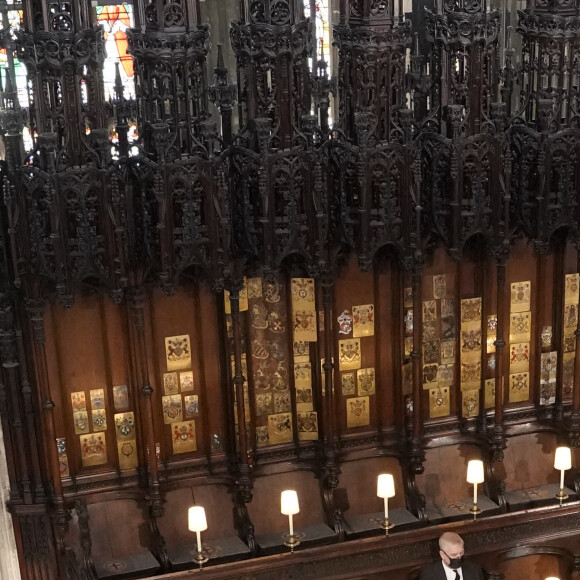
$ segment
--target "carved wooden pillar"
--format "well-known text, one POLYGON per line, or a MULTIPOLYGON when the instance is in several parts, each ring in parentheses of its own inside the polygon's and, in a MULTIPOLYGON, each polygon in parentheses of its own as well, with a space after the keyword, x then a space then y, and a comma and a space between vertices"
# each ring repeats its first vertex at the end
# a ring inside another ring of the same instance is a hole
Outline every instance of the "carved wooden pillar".
POLYGON ((450 165, 450 169, 453 186, 453 192, 450 206, 452 223, 451 239, 452 243, 450 250, 451 255, 457 259, 459 256, 461 241, 461 223, 462 197, 461 184, 459 176, 460 153, 458 147, 457 140, 460 135, 460 131, 462 120, 462 107, 455 105, 448 106, 448 127, 451 131, 452 145, 450 165))
POLYGON ((148 495, 149 517, 148 522, 154 543, 153 550, 164 568, 168 567, 169 563, 163 540, 157 527, 157 519, 163 516, 164 512, 163 501, 160 491, 158 462, 157 455, 157 444, 155 440, 153 407, 152 403, 153 389, 150 383, 148 368, 148 357, 145 336, 145 318, 144 314, 145 300, 145 292, 143 288, 132 288, 129 294, 132 328, 131 348, 135 371, 136 386, 140 391, 138 398, 142 428, 146 445, 147 470, 149 491, 148 495))
POLYGON ((153 393, 148 374, 148 359, 145 341, 145 320, 144 316, 145 292, 143 288, 133 288, 129 293, 131 320, 133 332, 131 348, 134 365, 137 388, 140 389, 139 403, 142 424, 147 452, 146 457, 150 490, 153 498, 160 502, 158 466, 156 451, 152 404, 151 398, 153 393))
POLYGON ((0 294, 0 361, 2 365, 2 372, 0 376, 0 450, 4 449, 6 453, 0 453, 0 577, 9 580, 19 580, 20 576, 18 564, 18 557, 12 521, 7 506, 13 502, 31 504, 33 500, 32 485, 27 457, 26 442, 26 419, 23 415, 22 404, 20 399, 19 362, 13 307, 5 295, 0 294))
MULTIPOLYGON (((397 432, 404 434, 405 428, 405 397, 403 394, 403 381, 401 360, 403 362, 404 348, 404 338, 401 340, 398 335, 394 335, 391 342, 392 346, 393 375, 393 403, 396 410, 394 416, 397 432)), ((391 298, 392 312, 393 320, 403 320, 404 313, 403 302, 404 291, 403 278, 403 274, 400 267, 391 267, 392 284, 391 286, 393 294, 391 298)), ((388 404, 386 395, 381 389, 380 396, 380 408, 383 409, 388 404)), ((376 295, 378 296, 381 290, 377 288, 376 295)), ((380 325, 380 320, 376 320, 380 325)))
POLYGON ((334 351, 333 347, 334 341, 331 319, 332 315, 334 280, 328 273, 320 282, 322 289, 322 301, 324 316, 324 361, 323 365, 325 392, 323 399, 323 415, 325 454, 325 482, 327 487, 334 489, 338 484, 338 469, 336 461, 337 440, 335 420, 337 416, 335 406, 334 381, 334 351))
MULTIPOLYGON (((6 74, 6 84, 0 98, 0 127, 3 132, 3 140, 5 147, 5 151, 4 158, 7 164, 9 172, 13 175, 17 169, 22 163, 24 156, 24 150, 22 138, 22 128, 24 127, 27 117, 27 112, 21 108, 18 97, 17 89, 13 77, 13 69, 8 68, 6 74)), ((2 14, 3 22, 7 21, 7 15, 2 14)), ((12 48, 9 43, 7 50, 9 55, 12 48)))
MULTIPOLYGON (((5 431, 6 457, 9 467, 10 478, 13 483, 12 498, 22 497, 23 501, 29 505, 33 500, 33 483, 30 478, 31 469, 29 469, 27 447, 26 416, 22 408, 19 371, 20 366, 14 321, 13 309, 7 298, 1 295, 2 303, 0 307, 0 358, 3 372, 0 387, 0 415, 4 424, 8 427, 5 431)), ((30 455, 30 461, 37 454, 30 455)))
MULTIPOLYGON (((27 305, 33 340, 33 354, 36 373, 37 399, 38 408, 42 409, 41 420, 41 433, 43 457, 46 464, 40 466, 46 469, 46 480, 52 490, 49 494, 48 499, 52 504, 50 512, 50 518, 56 543, 56 562, 42 564, 49 569, 58 569, 59 577, 64 577, 64 571, 65 535, 68 529, 68 514, 65 508, 60 472, 60 467, 56 442, 56 432, 53 411, 55 404, 51 398, 47 367, 47 355, 45 347, 46 340, 44 319, 45 305, 40 299, 29 300, 27 305)), ((38 504, 38 513, 30 518, 43 520, 45 516, 41 513, 47 508, 40 509, 42 504, 38 504)), ((27 525, 38 525, 42 528, 41 521, 35 524, 27 518, 27 525)), ((44 557, 48 557, 51 550, 47 548, 44 552, 44 557)), ((37 501, 42 498, 37 495, 37 501)), ((21 530, 22 534, 29 532, 21 530)))
POLYGON ((564 405, 563 400, 564 396, 563 373, 564 364, 563 351, 563 340, 564 326, 563 322, 565 307, 564 259, 565 247, 565 243, 561 244, 555 244, 554 268, 555 272, 553 284, 553 311, 554 313, 552 322, 553 328, 553 350, 557 351, 556 388, 553 419, 558 422, 562 422, 564 418, 564 405))
POLYGON ((24 580, 59 580, 63 578, 67 578, 63 559, 54 548, 53 537, 50 518, 47 514, 47 507, 43 504, 34 504, 30 506, 16 506, 12 508, 14 528, 17 544, 19 549, 21 574, 24 580))
POLYGON ((412 469, 416 473, 421 473, 423 469, 424 454, 423 445, 423 411, 422 407, 423 387, 422 353, 423 331, 422 308, 422 276, 423 270, 422 263, 414 265, 412 275, 413 315, 413 349, 411 354, 413 377, 413 427, 410 445, 410 456, 412 469))
MULTIPOLYGON (((570 444, 575 447, 580 447, 580 319, 575 334, 576 339, 575 350, 574 373, 574 385, 572 407, 570 422, 569 433, 570 444)), ((580 247, 577 243, 576 247, 577 253, 577 271, 580 271, 580 247)))
POLYGON ((505 444, 503 420, 504 392, 504 379, 505 349, 506 343, 504 337, 506 324, 505 309, 505 302, 506 282, 505 278, 506 270, 506 264, 505 259, 499 258, 496 266, 497 276, 497 334, 495 342, 496 354, 495 383, 495 399, 494 422, 491 443, 494 461, 503 461, 505 444))
POLYGON ((211 101, 219 110, 221 117, 221 132, 225 147, 232 145, 232 114, 237 95, 237 85, 230 84, 228 70, 224 65, 223 50, 222 45, 218 43, 218 51, 217 64, 214 70, 214 74, 215 84, 209 87, 209 97, 211 101))
POLYGON ((359 153, 357 157, 357 174, 359 194, 358 206, 352 208, 353 212, 353 218, 358 219, 360 232, 358 252, 359 260, 362 269, 365 270, 369 268, 372 262, 372 258, 370 252, 369 228, 371 213, 370 184, 367 178, 368 171, 367 160, 367 152, 368 142, 371 135, 376 124, 376 118, 373 113, 365 112, 356 112, 354 122, 359 148, 359 153))
MULTIPOLYGON (((545 259, 545 253, 537 249, 536 258, 536 278, 535 287, 537 288, 536 299, 536 307, 533 315, 537 323, 537 327, 541 329, 542 314, 543 314, 542 308, 544 295, 545 259)), ((537 382, 540 383, 541 373, 541 364, 542 342, 541 332, 535 333, 535 351, 537 354, 533 362, 534 376, 538 378, 537 382)), ((539 408, 541 393, 534 389, 533 398, 533 403, 537 406, 538 414, 541 408, 539 408)), ((529 384, 534 384, 531 379, 529 384)))
POLYGON ((92 557, 92 541, 90 531, 89 516, 85 500, 77 500, 75 504, 75 509, 78 519, 80 545, 82 552, 82 557, 80 565, 80 568, 85 575, 89 579, 97 577, 97 572, 92 557))
POLYGON ((324 458, 323 478, 322 492, 328 519, 338 536, 340 541, 344 540, 344 524, 342 512, 336 508, 334 498, 334 491, 338 487, 340 470, 337 457, 338 445, 338 440, 336 420, 339 415, 337 407, 337 398, 334 391, 335 387, 334 357, 335 355, 332 319, 335 277, 330 271, 322 272, 318 282, 322 290, 322 304, 324 320, 324 361, 322 365, 323 379, 322 377, 323 390, 321 400, 323 434, 322 438, 324 458))
POLYGON ((231 284, 230 291, 230 297, 232 324, 233 342, 234 372, 233 381, 236 394, 236 405, 238 429, 237 445, 238 449, 238 468, 237 491, 239 499, 242 503, 248 503, 252 500, 253 490, 251 475, 250 450, 248 446, 248 433, 246 419, 244 384, 247 378, 243 376, 242 357, 242 332, 240 316, 240 292, 242 288, 242 280, 240 279, 231 284))

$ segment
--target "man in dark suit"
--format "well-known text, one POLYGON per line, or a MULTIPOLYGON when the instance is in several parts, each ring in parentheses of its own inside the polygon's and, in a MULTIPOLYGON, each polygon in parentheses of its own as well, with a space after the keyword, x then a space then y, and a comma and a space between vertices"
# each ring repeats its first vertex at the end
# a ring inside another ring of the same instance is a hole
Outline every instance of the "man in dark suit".
POLYGON ((451 532, 446 532, 439 538, 439 553, 441 560, 424 568, 419 576, 419 580, 484 580, 485 576, 481 567, 475 563, 464 559, 464 542, 458 534, 451 532))

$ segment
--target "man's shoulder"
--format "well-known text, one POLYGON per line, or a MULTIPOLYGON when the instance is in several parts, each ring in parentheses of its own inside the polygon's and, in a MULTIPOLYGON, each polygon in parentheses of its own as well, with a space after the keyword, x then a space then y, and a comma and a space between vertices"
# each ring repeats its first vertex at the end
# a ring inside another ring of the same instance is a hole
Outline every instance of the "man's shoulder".
POLYGON ((484 578, 484 575, 482 567, 477 563, 473 561, 469 560, 464 560, 463 565, 462 565, 465 569, 467 571, 477 574, 478 579, 479 578, 484 578))
POLYGON ((423 568, 419 576, 419 580, 431 580, 440 576, 440 574, 443 570, 441 561, 437 561, 430 564, 423 568))

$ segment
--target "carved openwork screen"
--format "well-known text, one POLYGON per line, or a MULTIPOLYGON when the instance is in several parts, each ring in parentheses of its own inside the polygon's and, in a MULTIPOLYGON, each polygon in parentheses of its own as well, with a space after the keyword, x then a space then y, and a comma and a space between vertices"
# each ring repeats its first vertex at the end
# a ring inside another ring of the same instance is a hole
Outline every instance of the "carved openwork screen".
MULTIPOLYGON (((30 577, 53 578, 54 562, 84 578, 91 567, 90 524, 107 513, 125 514, 132 527, 144 523, 146 550, 164 572, 172 567, 166 547, 188 536, 184 520, 175 528, 170 516, 192 500, 205 502, 212 528, 218 511, 224 524, 204 534, 209 540, 224 534, 243 543, 238 554, 259 553, 255 523, 277 533, 287 522, 267 513, 286 481, 308 496, 309 525, 325 525, 333 541, 352 533, 370 533, 368 514, 381 506, 368 491, 380 468, 395 476, 398 495, 391 506, 411 525, 428 518, 424 504, 449 504, 469 492, 462 473, 474 450, 485 463, 489 498, 505 508, 519 453, 531 454, 537 430, 550 433, 550 441, 580 442, 580 275, 580 1, 421 0, 62 0, 0 1, 0 139, 0 408, 17 530, 27 530, 33 517, 52 534, 51 551, 30 577), (84 572, 67 556, 67 523, 75 510, 84 572), (443 495, 440 465, 454 463, 460 467, 443 495), (102 493, 121 502, 99 514, 102 493)), ((538 443, 544 455, 524 483, 550 484, 552 444, 538 443)), ((26 534, 21 562, 35 562, 37 549, 26 534)), ((105 541, 108 553, 113 544, 100 529, 92 539, 105 541)))

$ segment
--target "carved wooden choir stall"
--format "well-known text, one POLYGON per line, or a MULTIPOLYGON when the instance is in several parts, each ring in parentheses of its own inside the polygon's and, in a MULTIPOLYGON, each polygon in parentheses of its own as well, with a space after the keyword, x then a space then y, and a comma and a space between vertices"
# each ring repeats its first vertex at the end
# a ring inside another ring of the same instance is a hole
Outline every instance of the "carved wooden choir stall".
POLYGON ((82 0, 2 0, 0 126, 3 144, 0 255, 0 410, 10 488, 10 510, 23 580, 119 578, 267 578, 414 579, 423 565, 438 558, 437 537, 447 529, 461 533, 468 553, 495 579, 579 578, 580 563, 580 343, 579 309, 580 266, 580 0, 134 0, 128 4, 82 0), (101 28, 101 14, 131 9, 124 28, 101 28), (106 59, 110 42, 127 52, 114 66, 106 59))

